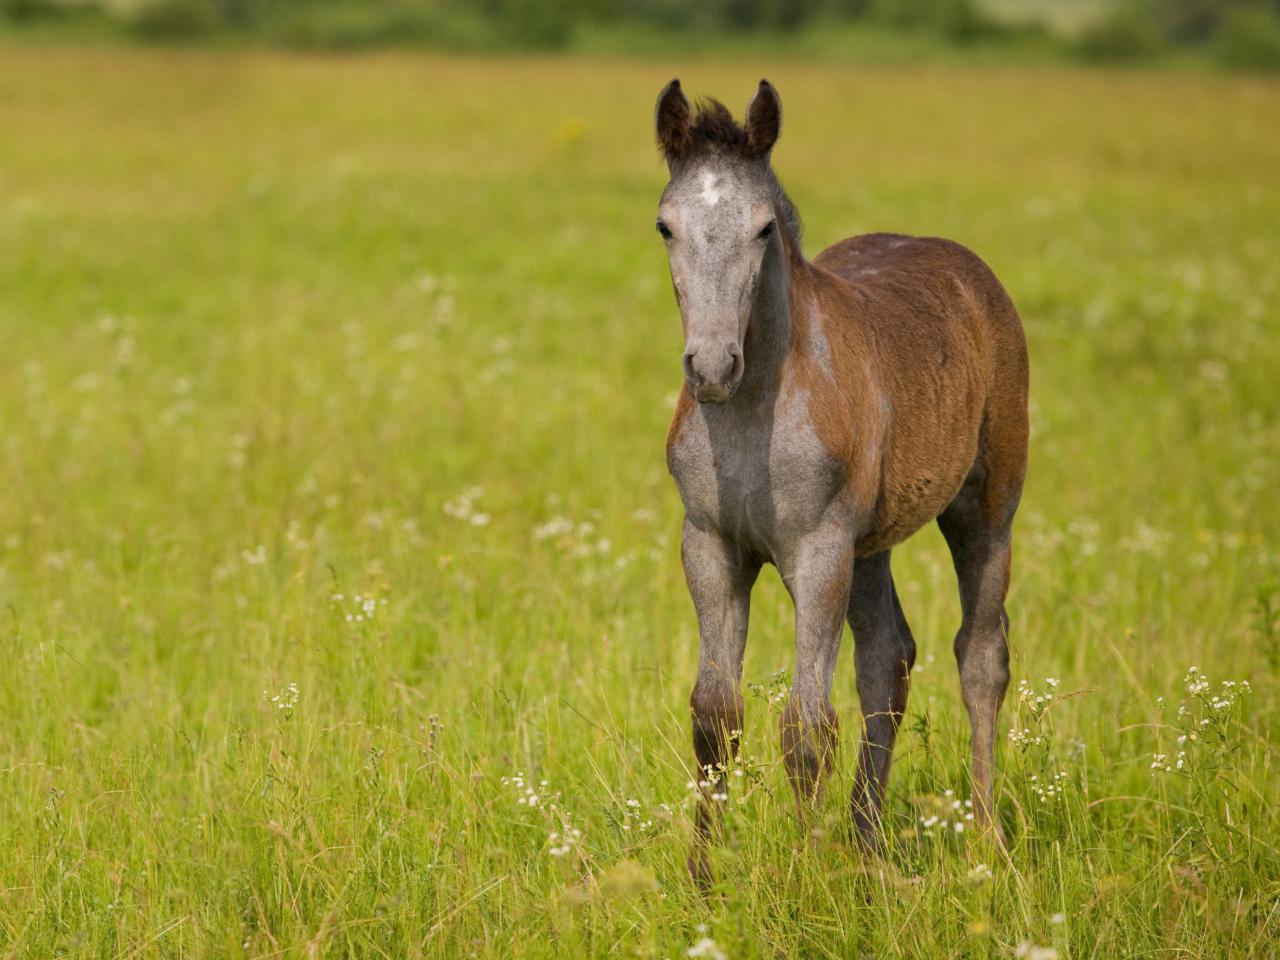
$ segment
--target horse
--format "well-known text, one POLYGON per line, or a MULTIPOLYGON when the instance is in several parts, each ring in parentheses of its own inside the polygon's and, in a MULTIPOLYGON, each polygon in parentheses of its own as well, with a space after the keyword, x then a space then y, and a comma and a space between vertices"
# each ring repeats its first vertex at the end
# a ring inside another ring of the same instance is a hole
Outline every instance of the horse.
POLYGON ((740 124, 718 100, 701 101, 695 112, 676 78, 663 89, 656 105, 656 135, 669 172, 655 223, 666 249, 684 335, 683 382, 666 441, 666 459, 684 507, 681 556, 698 623, 700 664, 690 700, 693 742, 701 786, 690 872, 704 883, 711 877, 707 845, 717 825, 743 723, 742 669, 752 588, 764 563, 774 564, 794 603, 796 659, 791 688, 781 719, 782 754, 802 824, 820 798, 837 743, 837 718, 829 697, 845 621, 852 629, 863 732, 850 804, 858 838, 872 851, 882 848, 881 814, 897 731, 905 710, 916 649, 891 573, 891 549, 935 518, 953 558, 963 616, 954 643, 963 701, 971 724, 973 824, 983 836, 1003 842, 992 795, 998 712, 1009 682, 1006 598, 1010 577, 1011 531, 1027 468, 1029 359, 1018 311, 990 268, 972 251, 947 239, 876 233, 841 240, 809 262, 801 250, 801 220, 772 170, 771 153, 781 129, 781 102, 775 87, 762 79, 740 124))

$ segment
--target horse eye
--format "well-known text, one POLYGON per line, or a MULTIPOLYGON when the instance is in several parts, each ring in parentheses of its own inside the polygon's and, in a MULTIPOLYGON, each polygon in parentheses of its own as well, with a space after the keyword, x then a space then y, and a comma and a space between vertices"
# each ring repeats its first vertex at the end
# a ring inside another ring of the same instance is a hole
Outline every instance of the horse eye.
POLYGON ((769 221, 761 230, 758 235, 758 239, 768 239, 772 234, 775 225, 775 221, 769 221))
POLYGON ((656 228, 660 235, 665 239, 670 239, 672 236, 672 232, 664 222, 659 219, 656 223, 656 228))

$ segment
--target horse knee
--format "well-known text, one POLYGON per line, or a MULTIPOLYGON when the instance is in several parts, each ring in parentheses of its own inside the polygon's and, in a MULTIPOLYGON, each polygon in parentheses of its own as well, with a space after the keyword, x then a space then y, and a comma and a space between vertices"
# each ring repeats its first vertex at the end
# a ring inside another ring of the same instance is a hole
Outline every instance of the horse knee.
POLYGON ((725 681, 706 681, 700 678, 695 686, 690 699, 695 754, 700 767, 729 762, 740 734, 744 709, 743 699, 736 686, 725 681))

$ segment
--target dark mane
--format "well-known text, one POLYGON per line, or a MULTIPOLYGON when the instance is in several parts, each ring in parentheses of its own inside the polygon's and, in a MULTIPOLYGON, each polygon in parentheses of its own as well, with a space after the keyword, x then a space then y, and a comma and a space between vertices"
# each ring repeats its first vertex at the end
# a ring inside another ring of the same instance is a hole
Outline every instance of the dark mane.
POLYGON ((803 224, 799 213, 770 168, 769 175, 774 194, 774 202, 780 213, 786 227, 797 247, 801 244, 803 237, 803 224))
POLYGON ((748 152, 748 140, 745 128, 734 119, 730 110, 721 102, 713 98, 698 101, 696 114, 690 128, 693 149, 705 152, 713 151, 738 155, 744 158, 752 158, 748 152))
MULTIPOLYGON (((745 159, 761 159, 751 149, 748 134, 744 126, 735 120, 730 110, 714 97, 698 101, 697 110, 689 130, 691 141, 690 154, 720 153, 745 159)), ((802 239, 802 222, 799 214, 769 165, 767 169, 769 181, 773 189, 774 201, 792 238, 798 246, 802 239)))

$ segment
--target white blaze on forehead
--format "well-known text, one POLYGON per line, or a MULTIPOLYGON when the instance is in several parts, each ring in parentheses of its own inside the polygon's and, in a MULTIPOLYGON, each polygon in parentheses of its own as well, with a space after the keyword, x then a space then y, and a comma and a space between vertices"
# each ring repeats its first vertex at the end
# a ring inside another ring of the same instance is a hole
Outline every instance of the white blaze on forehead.
POLYGON ((702 178, 702 191, 701 195, 703 200, 707 205, 712 206, 716 205, 720 200, 722 195, 720 187, 721 183, 720 178, 714 172, 708 171, 703 173, 702 178))

